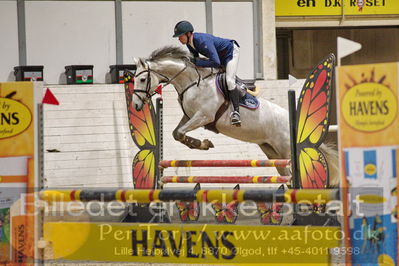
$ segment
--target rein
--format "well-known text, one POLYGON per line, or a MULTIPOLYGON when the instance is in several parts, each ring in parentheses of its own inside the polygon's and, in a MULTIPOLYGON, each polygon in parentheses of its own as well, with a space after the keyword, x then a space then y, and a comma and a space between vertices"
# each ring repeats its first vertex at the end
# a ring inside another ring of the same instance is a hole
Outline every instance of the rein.
MULTIPOLYGON (((146 89, 144 90, 134 90, 134 94, 143 102, 145 102, 150 98, 158 92, 156 92, 150 93, 151 85, 151 72, 152 72, 160 76, 166 80, 166 83, 162 86, 166 86, 168 85, 182 73, 187 69, 187 64, 185 61, 185 66, 175 75, 171 78, 169 78, 165 75, 154 70, 150 68, 148 63, 146 61, 147 69, 144 70, 134 75, 135 79, 139 76, 144 73, 147 73, 147 80, 146 89), (146 94, 145 98, 141 97, 137 92, 141 92, 146 94)), ((198 67, 195 67, 198 77, 198 81, 194 82, 189 85, 180 93, 178 93, 179 98, 182 102, 183 96, 187 90, 194 86, 195 85, 199 86, 201 80, 204 80, 208 78, 213 75, 213 74, 212 70, 210 74, 203 78, 201 78, 201 76, 197 68, 198 67)))
MULTIPOLYGON (((160 76, 166 80, 165 86, 169 85, 174 80, 182 73, 187 69, 187 62, 184 62, 185 66, 176 74, 171 78, 170 78, 163 74, 150 68, 149 63, 145 61, 147 68, 138 73, 134 77, 136 78, 144 73, 147 73, 147 82, 145 90, 134 90, 133 94, 134 93, 143 103, 148 101, 151 97, 157 93, 156 91, 150 93, 151 87, 151 72, 160 76), (140 92, 145 93, 145 97, 143 97, 138 94, 140 92)), ((210 73, 204 77, 202 77, 197 67, 194 65, 196 71, 199 79, 189 84, 181 93, 177 92, 178 94, 179 103, 185 116, 189 117, 185 111, 183 105, 183 98, 185 93, 191 88, 195 85, 199 86, 201 81, 209 78, 215 75, 212 68, 210 73)), ((213 131, 219 133, 216 127, 216 123, 221 116, 227 109, 229 105, 229 101, 225 100, 218 110, 215 116, 215 120, 209 124, 205 125, 205 128, 213 131)))
POLYGON ((144 90, 134 90, 134 94, 142 101, 144 102, 151 97, 156 94, 156 92, 150 93, 151 85, 151 72, 152 72, 166 79, 166 82, 164 86, 167 86, 183 72, 187 69, 187 65, 185 63, 185 67, 181 70, 174 76, 171 78, 169 78, 165 75, 156 71, 151 69, 148 64, 149 63, 146 63, 148 69, 146 69, 134 75, 135 79, 136 78, 142 74, 147 72, 147 80, 146 89, 144 90), (146 94, 146 99, 144 99, 136 92, 142 92, 146 94))
POLYGON ((205 77, 201 79, 201 76, 199 72, 197 67, 195 65, 195 69, 198 75, 198 82, 194 82, 192 83, 181 92, 180 95, 178 92, 179 100, 182 101, 183 101, 183 97, 185 92, 193 86, 195 85, 199 86, 201 80, 204 80, 214 75, 213 71, 211 69, 211 73, 206 76, 205 77))

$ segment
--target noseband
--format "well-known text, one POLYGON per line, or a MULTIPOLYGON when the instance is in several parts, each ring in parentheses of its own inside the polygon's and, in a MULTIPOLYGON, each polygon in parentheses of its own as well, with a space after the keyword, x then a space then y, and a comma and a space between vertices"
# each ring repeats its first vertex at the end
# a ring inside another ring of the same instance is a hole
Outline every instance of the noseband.
POLYGON ((154 70, 150 69, 149 65, 146 61, 147 68, 142 71, 134 75, 135 80, 138 76, 139 76, 144 73, 147 73, 147 80, 146 89, 144 90, 134 90, 134 94, 143 102, 144 102, 148 101, 151 97, 157 93, 157 92, 153 91, 155 92, 150 93, 151 87, 151 72, 160 76, 166 80, 166 83, 162 86, 166 86, 168 85, 183 72, 187 69, 187 64, 185 64, 184 68, 177 73, 174 77, 170 78, 169 78, 165 75, 158 72, 154 70), (138 93, 145 93, 145 98, 141 97, 138 93))

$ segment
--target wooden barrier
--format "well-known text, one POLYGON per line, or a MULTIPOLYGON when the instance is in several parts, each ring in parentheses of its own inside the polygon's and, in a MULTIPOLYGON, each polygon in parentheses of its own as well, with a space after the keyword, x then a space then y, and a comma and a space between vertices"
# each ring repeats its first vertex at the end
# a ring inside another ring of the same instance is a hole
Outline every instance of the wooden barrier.
POLYGON ((339 190, 335 189, 290 189, 285 191, 279 190, 186 190, 178 189, 180 190, 142 190, 133 189, 129 190, 44 190, 40 192, 40 199, 49 202, 59 202, 82 201, 82 202, 97 201, 107 202, 112 201, 118 201, 134 203, 146 203, 166 201, 187 201, 210 202, 230 202, 234 201, 239 202, 247 201, 264 202, 276 202, 297 203, 305 201, 309 203, 321 204, 330 201, 339 199, 339 190))
POLYGON ((161 183, 262 183, 266 184, 286 183, 291 180, 291 176, 165 176, 160 179, 161 183))

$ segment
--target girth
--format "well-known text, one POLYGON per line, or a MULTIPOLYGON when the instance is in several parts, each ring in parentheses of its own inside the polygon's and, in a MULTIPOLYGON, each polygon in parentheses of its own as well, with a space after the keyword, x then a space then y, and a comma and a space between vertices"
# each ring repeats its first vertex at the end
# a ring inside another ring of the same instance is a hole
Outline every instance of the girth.
MULTIPOLYGON (((210 123, 205 125, 204 128, 208 130, 213 131, 214 133, 218 134, 219 132, 216 127, 216 123, 228 108, 230 103, 230 101, 225 99, 222 105, 220 106, 215 115, 214 121, 210 123)), ((183 97, 179 97, 179 104, 180 104, 184 114, 186 117, 190 118, 186 113, 183 107, 183 105, 182 103, 183 97)))
MULTIPOLYGON (((217 122, 227 109, 228 109, 230 102, 226 97, 223 103, 216 112, 214 121, 204 126, 205 129, 215 132, 217 135, 219 132, 216 127, 216 124, 217 122)), ((180 94, 179 95, 178 101, 181 106, 181 108, 183 112, 186 117, 190 118, 185 111, 182 102, 183 104, 183 98, 186 91, 190 88, 196 84, 197 83, 192 83, 180 94)), ((213 75, 213 73, 209 74, 211 75, 208 75, 201 80, 203 80, 213 75)))
POLYGON ((225 100, 221 106, 219 108, 215 115, 215 117, 214 121, 204 126, 205 129, 212 131, 217 134, 219 133, 219 132, 216 127, 216 124, 217 122, 227 109, 228 109, 230 102, 229 100, 225 100))

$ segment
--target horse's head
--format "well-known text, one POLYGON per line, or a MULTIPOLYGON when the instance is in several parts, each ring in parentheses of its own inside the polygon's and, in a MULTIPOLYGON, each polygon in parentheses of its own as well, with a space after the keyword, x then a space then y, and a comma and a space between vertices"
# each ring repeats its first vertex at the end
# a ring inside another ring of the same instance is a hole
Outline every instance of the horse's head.
POLYGON ((138 111, 142 110, 145 102, 148 102, 155 93, 158 86, 160 82, 159 77, 159 73, 154 72, 150 67, 149 63, 140 59, 135 61, 137 67, 136 72, 134 79, 134 92, 132 102, 134 108, 138 111))
MULTIPOLYGON (((178 47, 167 46, 162 48, 161 48, 154 51, 147 60, 139 59, 140 60, 135 59, 135 63, 137 67, 134 82, 135 85, 133 99, 134 108, 139 111, 143 108, 145 102, 150 100, 151 97, 155 94, 159 84, 161 83, 165 86, 172 83, 176 87, 173 83, 178 79, 191 63, 189 63, 189 56, 188 52, 178 47)), ((197 69, 196 72, 199 76, 197 69)), ((191 82, 189 77, 189 82, 191 82)))

